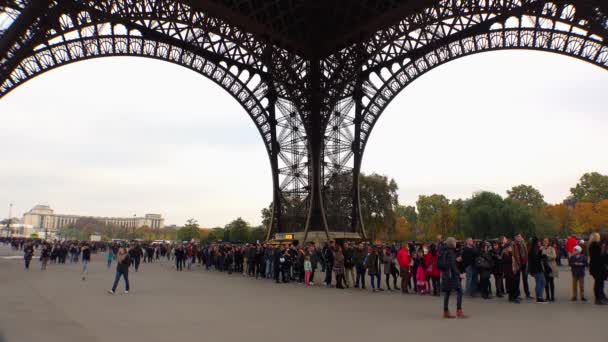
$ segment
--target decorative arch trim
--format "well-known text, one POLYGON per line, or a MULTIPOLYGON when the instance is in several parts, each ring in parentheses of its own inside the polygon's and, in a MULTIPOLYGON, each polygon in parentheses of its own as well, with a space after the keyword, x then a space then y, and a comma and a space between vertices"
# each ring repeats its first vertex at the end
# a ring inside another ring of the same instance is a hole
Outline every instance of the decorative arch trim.
POLYGON ((361 153, 363 153, 372 130, 383 112, 396 96, 414 81, 431 70, 456 59, 484 52, 504 50, 530 50, 550 52, 572 57, 585 61, 604 69, 608 71, 608 48, 599 37, 585 36, 575 33, 552 30, 534 29, 510 28, 495 30, 458 39, 415 58, 407 59, 393 65, 390 69, 386 68, 375 76, 380 86, 376 86, 372 80, 367 80, 364 85, 365 93, 363 100, 365 106, 362 114, 361 133, 361 153), (381 73, 390 74, 383 80, 381 73))
POLYGON ((252 74, 235 66, 225 66, 214 63, 192 52, 173 45, 130 35, 113 35, 111 36, 99 36, 63 41, 55 45, 45 45, 34 51, 34 53, 22 60, 0 87, 0 98, 20 85, 37 76, 61 66, 80 61, 96 58, 118 56, 146 57, 169 62, 188 68, 206 77, 227 91, 246 111, 255 124, 263 139, 269 155, 273 148, 271 132, 271 125, 267 112, 267 86, 260 76, 252 74))

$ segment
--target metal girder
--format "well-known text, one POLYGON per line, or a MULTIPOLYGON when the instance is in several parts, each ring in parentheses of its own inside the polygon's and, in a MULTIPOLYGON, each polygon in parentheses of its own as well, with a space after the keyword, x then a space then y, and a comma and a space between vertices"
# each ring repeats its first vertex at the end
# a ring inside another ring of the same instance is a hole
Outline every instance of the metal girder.
POLYGON ((310 232, 322 233, 328 240, 336 233, 367 235, 361 217, 359 178, 364 150, 374 126, 389 103, 414 80, 440 65, 474 53, 510 49, 531 49, 557 53, 577 58, 608 70, 608 4, 602 0, 370 0, 362 1, 340 0, 61 0, 0 0, 0 11, 11 10, 12 24, 0 28, 0 97, 33 77, 59 66, 86 59, 107 56, 140 56, 160 59, 181 65, 208 77, 226 90, 242 105, 260 132, 269 156, 273 179, 272 215, 269 237, 275 232, 302 232, 305 239, 310 232))

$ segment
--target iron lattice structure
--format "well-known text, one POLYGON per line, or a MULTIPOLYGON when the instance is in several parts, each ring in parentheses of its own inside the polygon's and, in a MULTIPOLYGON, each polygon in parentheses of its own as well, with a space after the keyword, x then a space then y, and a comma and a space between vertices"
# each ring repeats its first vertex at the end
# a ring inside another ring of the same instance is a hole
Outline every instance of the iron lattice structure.
POLYGON ((393 98, 420 76, 438 66, 458 58, 486 51, 519 49, 547 51, 578 58, 608 70, 608 2, 601 0, 290 0, 0 0, 0 97, 32 78, 56 67, 87 59, 110 56, 139 56, 159 59, 182 65, 207 77, 229 92, 243 107, 259 131, 269 156, 273 182, 273 215, 269 232, 325 232, 328 238, 336 233, 366 236, 361 220, 359 200, 359 177, 363 154, 374 125, 393 98))

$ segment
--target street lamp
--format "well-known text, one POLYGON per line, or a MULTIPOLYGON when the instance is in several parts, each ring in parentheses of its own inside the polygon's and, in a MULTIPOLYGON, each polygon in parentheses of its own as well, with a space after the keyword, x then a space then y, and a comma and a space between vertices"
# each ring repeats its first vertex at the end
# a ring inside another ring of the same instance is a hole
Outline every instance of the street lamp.
POLYGON ((371 214, 372 220, 372 226, 373 224, 372 233, 372 243, 374 243, 376 239, 376 227, 377 229, 376 220, 377 214, 376 212, 372 212, 371 214))
POLYGON ((9 203, 9 211, 7 223, 6 227, 7 231, 7 237, 9 237, 9 235, 12 235, 10 231, 12 229, 10 228, 11 222, 12 212, 13 202, 9 203))

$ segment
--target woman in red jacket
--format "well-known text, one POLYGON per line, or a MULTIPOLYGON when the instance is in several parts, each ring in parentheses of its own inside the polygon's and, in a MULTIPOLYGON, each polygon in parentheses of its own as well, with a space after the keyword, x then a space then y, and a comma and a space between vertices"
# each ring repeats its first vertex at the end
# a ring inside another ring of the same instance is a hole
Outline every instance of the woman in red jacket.
POLYGON ((397 254, 397 261, 399 265, 400 269, 401 281, 401 289, 402 293, 408 293, 408 289, 410 273, 410 261, 408 249, 408 245, 404 243, 400 249, 397 254))
POLYGON ((431 244, 429 251, 424 258, 424 264, 426 268, 425 271, 427 278, 432 285, 433 292, 433 296, 440 296, 440 275, 441 277, 440 271, 437 266, 437 250, 435 244, 431 244))

